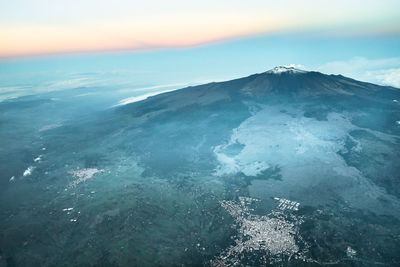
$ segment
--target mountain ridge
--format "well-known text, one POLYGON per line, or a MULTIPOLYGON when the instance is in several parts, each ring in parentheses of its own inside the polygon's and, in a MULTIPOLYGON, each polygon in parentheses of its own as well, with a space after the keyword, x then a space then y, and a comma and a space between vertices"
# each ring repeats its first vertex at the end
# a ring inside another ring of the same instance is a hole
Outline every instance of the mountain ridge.
POLYGON ((341 100, 349 98, 360 98, 375 102, 381 102, 393 98, 399 98, 399 90, 393 87, 387 86, 383 86, 356 80, 342 75, 326 74, 320 72, 300 70, 293 67, 278 66, 268 71, 230 80, 219 82, 213 82, 200 85, 186 87, 173 91, 161 93, 147 98, 148 99, 125 105, 119 106, 120 109, 125 110, 135 107, 146 106, 146 111, 151 106, 158 109, 164 106, 172 106, 175 108, 196 104, 201 106, 223 101, 252 101, 265 102, 269 99, 284 98, 293 101, 302 101, 313 98, 326 98, 339 97, 341 100))

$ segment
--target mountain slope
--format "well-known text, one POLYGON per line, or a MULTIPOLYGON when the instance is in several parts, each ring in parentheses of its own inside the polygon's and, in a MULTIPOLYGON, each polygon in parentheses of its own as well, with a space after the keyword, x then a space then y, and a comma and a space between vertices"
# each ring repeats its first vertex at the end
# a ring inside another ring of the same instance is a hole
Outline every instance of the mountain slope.
POLYGON ((400 93, 398 89, 361 82, 338 75, 330 75, 281 67, 269 71, 230 81, 200 85, 158 95, 139 102, 110 108, 90 116, 76 118, 34 134, 36 149, 32 155, 24 149, 33 139, 22 140, 21 153, 13 153, 19 157, 29 156, 12 180, 9 193, 4 195, 2 229, 12 237, 0 244, 6 255, 13 255, 20 264, 32 262, 29 252, 36 250, 55 252, 33 260, 49 263, 45 266, 68 264, 74 266, 90 265, 141 266, 259 266, 378 265, 397 266, 400 262, 400 176, 400 93), (25 218, 33 218, 35 234, 28 245, 21 246, 26 240, 20 238, 20 228, 31 234, 25 218), (83 260, 76 257, 83 249, 88 256, 83 260), (16 186, 28 181, 25 192, 16 186), (32 174, 24 178, 23 173, 31 166, 32 174), (14 202, 14 196, 18 194, 25 196, 14 202), (49 224, 56 227, 47 233, 49 224), (20 210, 15 214, 9 207, 20 210))
MULTIPOLYGON (((335 232, 343 234, 339 239, 346 243, 346 225, 353 223, 359 212, 372 215, 363 215, 361 220, 369 221, 374 216, 388 216, 389 221, 399 223, 400 213, 400 89, 357 81, 340 75, 327 75, 317 72, 308 72, 292 68, 278 67, 269 71, 230 81, 200 85, 158 95, 139 102, 116 108, 112 120, 123 121, 124 135, 130 141, 124 144, 130 146, 146 168, 144 176, 184 181, 193 179, 201 181, 205 177, 216 177, 226 182, 228 198, 249 197, 268 203, 275 197, 295 200, 315 211, 306 215, 317 225, 322 226, 315 209, 329 210, 339 219, 334 225, 324 226, 335 232)), ((370 246, 358 245, 371 254, 365 258, 380 258, 370 246)), ((220 260, 226 265, 234 264, 235 260, 225 260, 231 252, 227 251, 220 260)), ((322 242, 323 237, 311 230, 304 236, 317 238, 322 242)), ((337 249, 329 246, 323 249, 332 253, 337 249)), ((360 242, 368 243, 371 237, 367 235, 360 242)), ((380 238, 376 246, 386 246, 380 238)), ((377 234, 376 230, 367 227, 371 233, 377 234)), ((387 219, 379 218, 382 223, 387 219)))
MULTIPOLYGON (((257 100, 261 101, 266 100, 263 98, 284 97, 293 100, 307 100, 304 98, 338 96, 354 96, 377 101, 392 100, 399 96, 399 91, 393 87, 381 86, 358 81, 339 75, 327 75, 317 72, 312 72, 302 71, 292 68, 278 67, 274 69, 260 74, 256 74, 246 77, 224 82, 212 83, 186 88, 179 90, 166 93, 151 97, 146 100, 139 103, 142 106, 164 105, 175 106, 187 106, 192 104, 207 105, 218 101, 245 100, 257 100)), ((133 106, 139 105, 134 102, 133 106)))
POLYGON ((328 75, 279 66, 269 71, 230 81, 195 86, 151 97, 143 101, 102 110, 97 104, 103 97, 86 105, 71 93, 69 102, 56 94, 17 100, 2 104, 4 146, 1 157, 2 182, 0 224, 0 265, 43 266, 162 266, 316 266, 325 265, 348 266, 398 266, 400 262, 400 143, 400 94, 398 89, 361 82, 338 75, 328 75), (88 113, 88 106, 97 108, 88 113))
POLYGON ((182 109, 186 110, 193 106, 205 107, 213 105, 220 105, 236 103, 238 105, 248 102, 259 104, 266 104, 276 102, 287 102, 287 104, 301 104, 305 106, 305 113, 311 116, 324 117, 326 107, 331 111, 337 110, 358 111, 369 108, 376 111, 373 117, 377 117, 370 127, 375 127, 384 121, 388 121, 380 129, 384 131, 398 131, 398 126, 392 121, 399 117, 397 99, 400 99, 400 90, 392 87, 376 85, 358 81, 339 75, 327 75, 317 72, 310 72, 284 67, 278 67, 264 73, 252 75, 247 77, 224 82, 212 83, 191 87, 154 96, 143 101, 120 107, 119 111, 138 117, 143 115, 150 117, 167 112, 173 112, 182 109), (311 106, 306 105, 311 102, 311 106))

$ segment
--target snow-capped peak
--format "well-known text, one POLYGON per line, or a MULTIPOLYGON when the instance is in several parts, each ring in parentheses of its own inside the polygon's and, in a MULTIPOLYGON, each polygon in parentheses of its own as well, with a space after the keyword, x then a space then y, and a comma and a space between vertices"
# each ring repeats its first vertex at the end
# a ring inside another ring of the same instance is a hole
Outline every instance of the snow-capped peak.
POLYGON ((298 73, 306 73, 306 71, 298 69, 291 65, 287 65, 289 66, 278 66, 266 72, 269 73, 277 74, 286 73, 293 73, 291 74, 298 73))

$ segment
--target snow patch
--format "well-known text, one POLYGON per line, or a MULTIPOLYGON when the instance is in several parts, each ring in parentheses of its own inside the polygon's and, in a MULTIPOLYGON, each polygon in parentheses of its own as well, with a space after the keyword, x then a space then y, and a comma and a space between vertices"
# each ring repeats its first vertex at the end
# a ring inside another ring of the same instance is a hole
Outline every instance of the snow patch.
POLYGON ((293 66, 296 66, 292 64, 290 65, 282 66, 278 66, 266 72, 269 73, 276 74, 289 73, 294 74, 305 73, 308 71, 301 70, 297 68, 293 66))

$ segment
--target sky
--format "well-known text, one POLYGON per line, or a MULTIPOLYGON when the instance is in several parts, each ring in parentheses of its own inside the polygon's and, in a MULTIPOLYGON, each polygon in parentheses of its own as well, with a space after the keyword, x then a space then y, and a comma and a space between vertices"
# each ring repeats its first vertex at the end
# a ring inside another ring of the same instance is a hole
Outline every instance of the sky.
MULTIPOLYGON (((117 91, 128 92, 136 90, 144 95, 207 82, 228 80, 266 71, 278 65, 295 65, 302 69, 319 71, 329 74, 340 74, 356 79, 400 88, 400 0, 339 0, 335 1, 289 0, 204 0, 200 1, 166 0, 129 1, 125 0, 16 0, 10 1, 0 0, 0 100, 47 91, 60 90, 82 86, 107 86, 117 91)), ((143 97, 135 93, 132 97, 143 97)))
POLYGON ((205 0, 199 1, 177 0, 112 0, 0 0, 0 57, 10 57, 59 53, 126 50, 137 50, 174 47, 184 47, 259 34, 286 32, 304 32, 308 31, 321 32, 329 36, 340 35, 349 35, 353 36, 398 34, 400 30, 400 4, 398 0, 296 0, 205 0))

